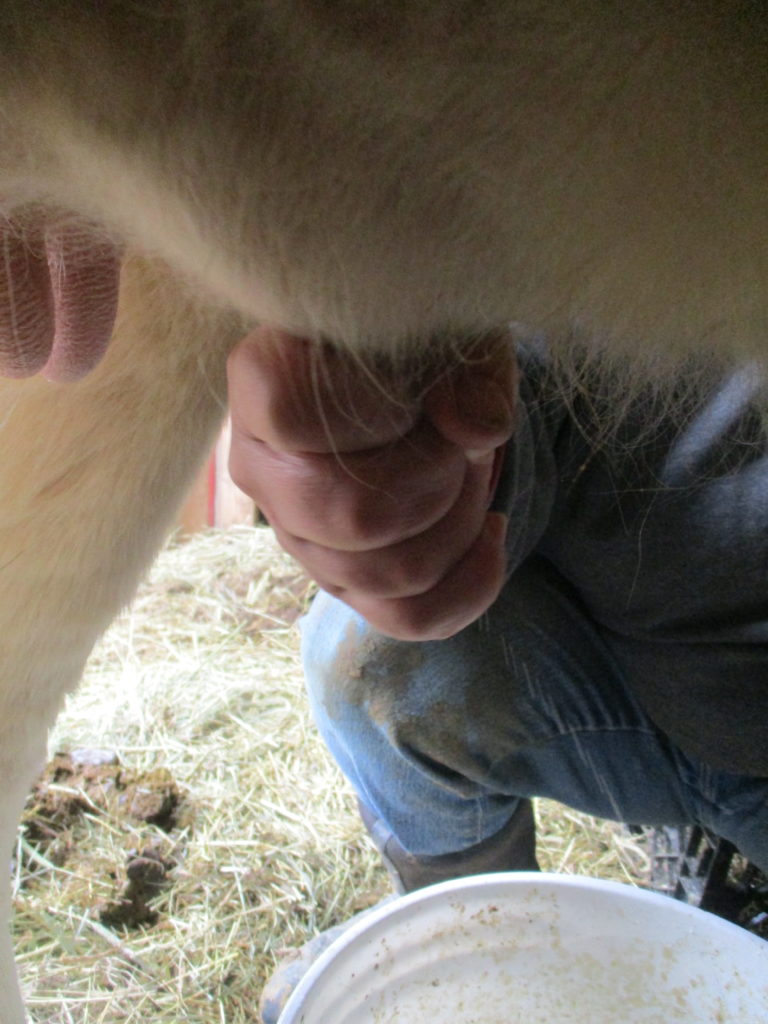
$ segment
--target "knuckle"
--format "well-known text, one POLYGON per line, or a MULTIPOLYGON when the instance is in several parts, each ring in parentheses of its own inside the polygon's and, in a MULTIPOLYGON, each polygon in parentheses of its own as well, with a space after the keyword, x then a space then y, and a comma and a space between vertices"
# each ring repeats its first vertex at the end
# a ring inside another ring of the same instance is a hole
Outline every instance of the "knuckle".
POLYGON ((450 492, 431 491, 417 495, 409 495, 399 488, 394 492, 378 488, 356 488, 349 494, 349 502, 342 511, 345 519, 345 527, 352 536, 369 548, 380 548, 404 542, 432 527, 444 517, 451 508, 453 496, 450 492))
POLYGON ((405 598, 421 594, 431 589, 440 578, 440 571, 430 564, 415 566, 408 560, 404 560, 400 555, 383 555, 368 557, 363 560, 353 560, 349 567, 345 582, 349 589, 364 593, 372 597, 391 600, 405 598))
POLYGON ((247 474, 242 460, 233 451, 230 455, 228 466, 229 476, 236 487, 245 493, 250 495, 251 480, 249 474, 247 474))
POLYGON ((361 614, 377 629, 383 633, 396 639, 406 641, 419 641, 444 638, 441 617, 433 615, 432 611, 422 606, 420 602, 415 602, 406 598, 401 600, 384 600, 377 602, 366 603, 365 610, 361 610, 361 614))
POLYGON ((229 476, 237 487, 251 498, 256 498, 260 491, 258 478, 254 471, 252 461, 247 458, 243 445, 233 443, 231 447, 228 462, 228 468, 229 476))

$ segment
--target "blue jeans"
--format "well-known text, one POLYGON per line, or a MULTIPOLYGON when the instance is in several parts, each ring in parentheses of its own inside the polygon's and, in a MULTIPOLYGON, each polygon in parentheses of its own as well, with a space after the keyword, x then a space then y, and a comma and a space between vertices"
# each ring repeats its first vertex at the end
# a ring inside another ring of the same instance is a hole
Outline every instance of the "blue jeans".
POLYGON ((768 780, 718 770, 682 751, 655 726, 633 697, 626 678, 627 661, 616 641, 586 613, 576 592, 546 558, 533 554, 516 570, 494 606, 480 620, 449 640, 411 644, 381 636, 345 605, 321 592, 303 623, 303 656, 310 698, 317 723, 330 750, 363 802, 388 825, 403 846, 417 857, 459 852, 497 833, 512 816, 520 798, 542 795, 603 818, 648 825, 699 823, 730 840, 757 865, 768 870, 768 780))

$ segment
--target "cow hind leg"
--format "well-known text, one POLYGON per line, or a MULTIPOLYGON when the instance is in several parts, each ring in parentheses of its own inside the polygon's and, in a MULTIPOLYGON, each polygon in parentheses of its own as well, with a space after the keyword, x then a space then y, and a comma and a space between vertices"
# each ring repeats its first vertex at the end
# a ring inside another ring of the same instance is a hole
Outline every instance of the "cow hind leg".
MULTIPOLYGON (((44 762, 46 734, 66 692, 76 684, 95 641, 118 611, 131 599, 138 581, 166 535, 180 501, 225 411, 225 356, 238 328, 224 315, 201 311, 161 266, 132 259, 125 263, 115 338, 101 366, 80 383, 57 385, 40 379, 0 382, 0 862, 12 852, 15 829, 31 780, 44 762)), ((18 992, 8 933, 0 936, 0 1022, 22 1024, 25 1018, 18 992)), ((7 919, 9 907, 8 887, 2 887, 0 911, 7 919)))

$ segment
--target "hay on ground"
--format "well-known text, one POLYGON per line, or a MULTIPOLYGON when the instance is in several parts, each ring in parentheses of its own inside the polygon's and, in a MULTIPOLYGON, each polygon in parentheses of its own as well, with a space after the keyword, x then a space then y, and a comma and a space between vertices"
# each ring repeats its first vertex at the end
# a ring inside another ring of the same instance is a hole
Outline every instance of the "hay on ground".
MULTIPOLYGON (((91 767, 73 767, 71 758, 49 770, 19 832, 13 880, 16 948, 27 1001, 35 1024, 236 1024, 254 1021, 262 983, 286 951, 380 899, 389 889, 387 877, 357 818, 352 794, 311 726, 304 697, 295 624, 313 588, 264 528, 208 532, 166 548, 131 607, 115 624, 93 654, 82 686, 69 700, 51 737, 50 751, 106 750, 108 754, 76 754, 91 767)), ((647 865, 643 848, 619 825, 599 822, 543 800, 538 807, 542 867, 628 881, 643 880, 647 865)))

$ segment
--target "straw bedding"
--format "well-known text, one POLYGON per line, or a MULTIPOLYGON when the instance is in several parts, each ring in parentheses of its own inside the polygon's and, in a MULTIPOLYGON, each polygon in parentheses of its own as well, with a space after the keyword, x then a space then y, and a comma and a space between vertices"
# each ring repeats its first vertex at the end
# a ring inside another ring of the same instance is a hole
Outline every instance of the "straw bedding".
MULTIPOLYGON (((133 604, 105 636, 92 657, 83 683, 64 709, 49 741, 51 761, 31 794, 19 833, 13 867, 14 933, 23 985, 35 1024, 179 1024, 242 1024, 255 1021, 259 991, 277 960, 308 937, 377 901, 390 887, 358 820, 351 793, 313 730, 304 700, 295 621, 310 599, 312 586, 264 528, 235 528, 168 544, 133 604)), ((546 869, 642 882, 649 867, 643 845, 621 826, 598 822, 542 800, 538 806, 541 863, 546 869)))

